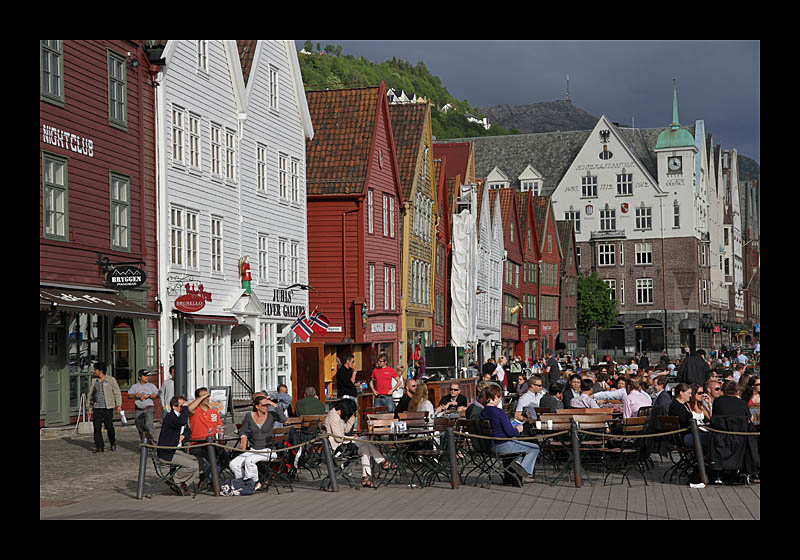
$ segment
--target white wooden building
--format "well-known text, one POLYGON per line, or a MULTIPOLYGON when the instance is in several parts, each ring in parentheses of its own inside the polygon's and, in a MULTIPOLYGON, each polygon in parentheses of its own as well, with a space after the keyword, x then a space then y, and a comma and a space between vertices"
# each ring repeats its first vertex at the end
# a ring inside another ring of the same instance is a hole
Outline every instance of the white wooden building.
POLYGON ((296 53, 292 41, 169 40, 164 49, 165 68, 157 77, 157 171, 161 301, 163 306, 159 356, 165 373, 174 360, 172 345, 183 332, 188 336, 187 393, 201 386, 234 386, 234 397, 242 388, 241 378, 250 390, 275 390, 278 383, 291 384, 290 346, 294 336, 287 328, 299 313, 307 310, 307 292, 279 290, 293 284, 307 284, 305 169, 305 139, 313 136, 296 53), (246 256, 250 270, 250 294, 243 287, 241 271, 246 256))

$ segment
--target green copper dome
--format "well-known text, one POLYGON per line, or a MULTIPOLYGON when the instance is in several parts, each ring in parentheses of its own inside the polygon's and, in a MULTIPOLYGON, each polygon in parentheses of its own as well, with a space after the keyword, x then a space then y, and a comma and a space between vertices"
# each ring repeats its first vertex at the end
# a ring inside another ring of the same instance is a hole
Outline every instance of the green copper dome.
POLYGON ((680 127, 678 118, 677 95, 676 86, 674 82, 673 101, 673 121, 670 127, 659 134, 655 148, 655 150, 662 149, 693 147, 695 146, 694 136, 687 130, 680 127))

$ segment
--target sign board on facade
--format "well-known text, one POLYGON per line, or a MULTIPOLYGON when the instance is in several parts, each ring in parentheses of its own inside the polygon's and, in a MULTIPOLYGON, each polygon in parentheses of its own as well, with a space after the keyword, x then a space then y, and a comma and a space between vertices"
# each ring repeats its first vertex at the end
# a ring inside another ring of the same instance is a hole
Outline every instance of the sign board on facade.
POLYGON ((305 305, 300 305, 292 304, 292 290, 273 289, 273 301, 270 303, 264 303, 264 316, 272 318, 289 318, 294 319, 300 316, 305 310, 305 305))
POLYGON ((107 286, 119 289, 126 289, 140 287, 146 280, 146 273, 140 268, 132 266, 121 266, 117 267, 109 268, 106 277, 107 286))
POLYGON ((45 143, 65 149, 69 149, 73 152, 93 157, 93 141, 91 140, 51 126, 43 124, 42 129, 43 134, 42 139, 45 143))
POLYGON ((201 283, 196 287, 192 284, 187 283, 184 287, 186 292, 185 294, 177 298, 174 303, 176 309, 183 312, 190 313, 196 312, 204 308, 206 301, 211 302, 211 293, 205 291, 201 283))

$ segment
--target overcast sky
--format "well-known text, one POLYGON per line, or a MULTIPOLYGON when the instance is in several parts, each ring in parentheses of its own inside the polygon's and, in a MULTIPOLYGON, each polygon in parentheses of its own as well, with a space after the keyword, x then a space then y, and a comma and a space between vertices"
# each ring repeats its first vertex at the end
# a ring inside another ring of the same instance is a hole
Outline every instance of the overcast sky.
MULTIPOLYGON (((642 128, 666 127, 672 121, 672 79, 677 79, 680 124, 689 126, 699 119, 705 120, 706 131, 713 134, 715 142, 760 162, 760 41, 441 41, 311 40, 315 43, 341 45, 345 54, 364 57, 375 62, 390 60, 393 56, 415 64, 422 60, 431 73, 441 78, 443 84, 456 99, 468 101, 473 107, 502 104, 521 105, 565 98, 567 73, 573 104, 594 116, 605 114, 613 121, 642 128)), ((295 42, 301 49, 305 39, 295 42)))

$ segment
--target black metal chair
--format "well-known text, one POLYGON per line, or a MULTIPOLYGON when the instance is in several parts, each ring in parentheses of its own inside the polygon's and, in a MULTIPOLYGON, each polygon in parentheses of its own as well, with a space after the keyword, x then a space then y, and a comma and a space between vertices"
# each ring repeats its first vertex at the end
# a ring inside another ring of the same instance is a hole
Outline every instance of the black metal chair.
MULTIPOLYGON (((163 483, 172 491, 178 495, 183 496, 187 495, 175 481, 175 475, 182 469, 186 467, 169 463, 160 459, 157 454, 157 450, 153 448, 148 448, 148 453, 152 462, 157 479, 149 485, 147 490, 144 495, 148 498, 152 498, 153 488, 163 483)), ((197 487, 195 483, 191 496, 196 497, 197 487)))

